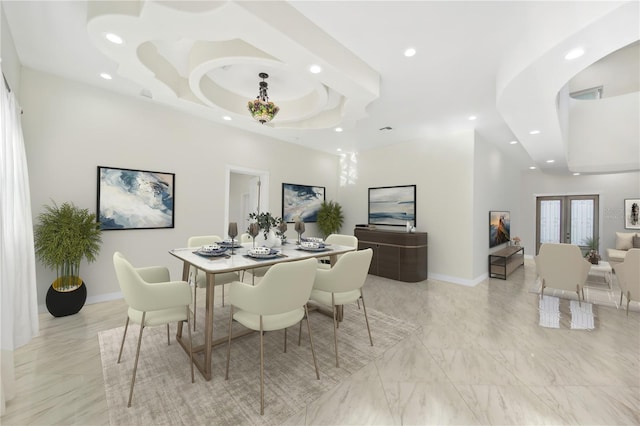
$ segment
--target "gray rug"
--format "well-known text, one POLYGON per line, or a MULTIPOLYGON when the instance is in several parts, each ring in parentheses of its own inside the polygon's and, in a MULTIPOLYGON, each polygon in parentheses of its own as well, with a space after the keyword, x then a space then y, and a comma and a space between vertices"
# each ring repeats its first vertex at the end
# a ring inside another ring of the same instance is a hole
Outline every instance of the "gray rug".
MULTIPOLYGON (((175 325, 171 328, 172 344, 167 346, 166 327, 145 328, 133 399, 132 408, 126 408, 139 328, 134 326, 129 327, 121 364, 116 363, 124 327, 99 332, 99 340, 110 423, 114 425, 187 425, 214 424, 218 425, 263 424, 280 424, 344 380, 417 330, 418 326, 370 309, 368 311, 374 345, 370 346, 363 313, 354 305, 345 306, 345 321, 340 324, 339 337, 340 368, 336 368, 333 341, 332 319, 317 312, 309 314, 321 380, 316 380, 307 332, 304 324, 301 347, 297 345, 298 327, 289 328, 287 353, 283 353, 283 331, 265 333, 265 415, 260 417, 259 360, 259 335, 255 333, 232 341, 229 380, 225 381, 226 344, 215 347, 213 353, 213 379, 207 383, 196 368, 196 383, 191 383, 188 356, 175 341, 175 325)), ((226 334, 229 307, 215 306, 215 338, 226 334)), ((200 322, 195 337, 196 344, 204 342, 200 322)), ((242 326, 233 324, 239 331, 242 326)), ((204 311, 199 311, 200 320, 204 311)))

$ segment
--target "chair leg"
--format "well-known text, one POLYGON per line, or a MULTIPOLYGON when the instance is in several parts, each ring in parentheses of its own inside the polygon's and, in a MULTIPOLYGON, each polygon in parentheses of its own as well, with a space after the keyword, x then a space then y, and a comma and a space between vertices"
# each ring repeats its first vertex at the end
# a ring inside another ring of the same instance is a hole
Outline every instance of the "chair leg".
POLYGON ((186 306, 187 320, 187 328, 189 336, 189 351, 191 367, 191 373, 192 383, 196 382, 195 381, 194 371, 193 354, 193 343, 191 330, 190 317, 191 317, 190 313, 190 309, 188 305, 186 306))
POLYGON ((337 308, 334 301, 334 293, 332 293, 332 309, 334 328, 334 343, 336 359, 336 367, 339 368, 338 348, 337 335, 337 327, 336 310, 337 308))
POLYGON ((193 330, 196 331, 196 322, 197 324, 196 318, 197 300, 197 283, 194 287, 194 299, 193 314, 194 318, 193 325, 193 330))
MULTIPOLYGON (((316 374, 318 380, 320 379, 318 366, 315 354, 311 331, 309 320, 308 308, 306 304, 305 304, 304 308, 309 336, 310 343, 316 374)), ((299 323, 302 324, 302 321, 299 323)))
POLYGON ((626 315, 628 316, 629 311, 629 307, 631 299, 631 294, 629 290, 627 293, 627 302, 626 315))
POLYGON ((260 414, 263 415, 264 413, 264 358, 263 335, 263 326, 262 315, 260 315, 260 393, 261 403, 260 414))
POLYGON ((623 292, 621 289, 620 300, 619 304, 622 305, 623 292))
POLYGON ((229 318, 228 335, 227 356, 225 380, 228 380, 229 371, 230 355, 231 335, 233 316, 233 305, 231 305, 230 310, 229 318))
MULTIPOLYGON (((298 345, 299 347, 301 344, 301 336, 302 326, 302 322, 301 320, 299 327, 298 345)), ((307 305, 305 305, 305 312, 307 309, 307 305)))
POLYGON ((580 289, 580 287, 578 283, 576 286, 576 291, 578 299, 579 305, 580 306, 581 306, 580 289))
POLYGON ((285 328, 284 331, 284 353, 288 352, 287 351, 287 328, 285 328))
POLYGON ((544 294, 545 284, 544 279, 542 279, 541 287, 540 298, 541 299, 543 298, 544 294))
POLYGON ((361 296, 363 308, 364 313, 367 327, 368 332, 371 346, 373 346, 372 336, 371 335, 369 323, 364 300, 362 289, 361 290, 361 296))
POLYGON ((135 360, 134 365, 132 378, 128 403, 127 408, 131 407, 133 392, 135 381, 140 350, 143 331, 144 327, 146 312, 143 312, 140 328, 135 360))
POLYGON ((166 324, 167 332, 167 338, 168 346, 170 346, 170 327, 169 323, 166 324))
POLYGON ((127 321, 126 319, 125 327, 122 340, 121 346, 117 362, 119 364, 120 362, 124 344, 126 335, 127 333, 129 322, 129 318, 127 315, 127 321))
POLYGON ((224 293, 224 289, 225 287, 223 283, 222 288, 222 304, 223 308, 225 305, 225 303, 224 298, 225 300, 224 293))

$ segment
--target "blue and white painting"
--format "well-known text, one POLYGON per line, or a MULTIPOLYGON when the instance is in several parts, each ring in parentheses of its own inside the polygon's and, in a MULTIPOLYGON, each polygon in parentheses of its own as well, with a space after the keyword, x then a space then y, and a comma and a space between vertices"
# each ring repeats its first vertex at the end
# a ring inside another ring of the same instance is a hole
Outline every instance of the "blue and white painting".
POLYGON ((404 186, 369 188, 369 218, 368 223, 378 225, 400 225, 404 226, 408 221, 415 227, 416 211, 416 205, 415 201, 416 185, 404 186))
POLYGON ((282 216, 283 221, 288 223, 295 222, 298 218, 302 219, 305 223, 317 222, 317 215, 320 208, 325 199, 325 187, 300 185, 295 184, 283 183, 282 206, 283 211, 282 216))
POLYGON ((98 166, 98 216, 102 230, 174 228, 174 188, 175 174, 167 173, 103 167, 98 166))

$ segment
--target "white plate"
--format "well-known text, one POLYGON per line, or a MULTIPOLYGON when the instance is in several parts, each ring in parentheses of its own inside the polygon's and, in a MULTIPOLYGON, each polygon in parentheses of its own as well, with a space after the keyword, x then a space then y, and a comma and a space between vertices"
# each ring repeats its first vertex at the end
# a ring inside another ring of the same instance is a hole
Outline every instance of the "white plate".
POLYGON ((250 257, 254 258, 263 259, 269 259, 277 257, 279 254, 278 252, 274 252, 263 254, 257 253, 253 253, 250 251, 246 254, 250 257))
POLYGON ((316 247, 318 248, 310 247, 298 246, 298 248, 299 250, 315 252, 328 251, 329 249, 330 248, 324 247, 316 247))

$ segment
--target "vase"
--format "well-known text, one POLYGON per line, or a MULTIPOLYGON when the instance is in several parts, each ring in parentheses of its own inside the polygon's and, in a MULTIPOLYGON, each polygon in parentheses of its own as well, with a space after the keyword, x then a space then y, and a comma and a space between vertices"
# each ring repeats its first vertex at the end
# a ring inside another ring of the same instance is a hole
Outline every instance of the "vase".
POLYGON ((87 293, 86 287, 84 283, 81 279, 77 278, 79 286, 66 290, 59 290, 57 289, 60 279, 57 279, 50 287, 46 296, 46 306, 49 312, 55 317, 61 317, 75 314, 80 311, 86 301, 87 293))
POLYGON ((260 246, 264 246, 270 248, 275 247, 279 241, 274 231, 270 230, 266 233, 267 237, 265 239, 265 234, 264 230, 261 230, 256 242, 260 246))

